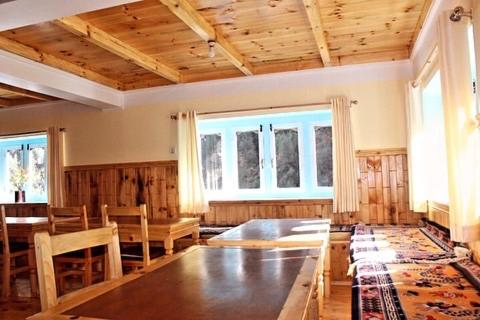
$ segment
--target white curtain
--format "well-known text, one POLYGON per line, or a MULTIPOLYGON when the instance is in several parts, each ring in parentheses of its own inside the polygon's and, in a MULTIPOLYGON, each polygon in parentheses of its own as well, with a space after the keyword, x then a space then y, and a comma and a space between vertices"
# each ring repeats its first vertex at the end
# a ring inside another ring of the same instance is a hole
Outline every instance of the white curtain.
POLYGON ((414 86, 412 81, 407 84, 406 105, 407 133, 408 167, 409 181, 409 202, 410 210, 417 212, 427 212, 427 200, 425 178, 425 163, 427 156, 424 151, 424 143, 426 143, 424 137, 422 119, 422 99, 420 86, 414 86))
POLYGON ((357 172, 357 168, 352 130, 350 111, 350 105, 345 97, 331 99, 332 108, 333 153, 333 185, 334 189, 333 212, 335 213, 354 212, 359 211, 359 202, 357 172))
POLYGON ((63 207, 64 203, 64 133, 57 127, 51 127, 47 129, 48 157, 48 168, 47 172, 48 176, 48 202, 51 206, 58 207, 63 207))
POLYGON ((178 113, 177 117, 178 143, 178 175, 179 197, 179 208, 181 214, 202 214, 208 212, 209 208, 202 176, 199 151, 200 153, 199 139, 197 129, 196 113, 193 111, 183 113, 178 113))
POLYGON ((452 239, 456 241, 472 241, 480 238, 480 221, 479 217, 480 201, 480 131, 475 120, 475 107, 472 86, 471 69, 469 61, 467 29, 470 23, 469 19, 464 18, 459 22, 450 22, 449 17, 449 12, 445 12, 439 19, 439 53, 444 109, 449 189, 450 227, 452 239))

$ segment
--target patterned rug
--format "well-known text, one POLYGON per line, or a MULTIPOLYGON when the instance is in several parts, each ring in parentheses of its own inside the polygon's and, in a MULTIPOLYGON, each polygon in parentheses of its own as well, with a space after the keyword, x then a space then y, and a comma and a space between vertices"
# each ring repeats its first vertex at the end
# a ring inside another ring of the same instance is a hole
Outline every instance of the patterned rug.
POLYGON ((352 235, 350 249, 351 262, 355 263, 359 261, 369 261, 385 263, 409 263, 430 262, 442 259, 447 261, 455 257, 452 246, 435 235, 427 228, 394 226, 390 227, 375 227, 363 225, 356 225, 352 231, 352 235))
POLYGON ((386 264, 371 262, 358 262, 354 279, 352 297, 352 319, 373 320, 386 319, 390 320, 403 319, 426 320, 460 319, 469 320, 480 320, 480 288, 476 287, 476 283, 479 283, 480 268, 476 265, 469 262, 463 264, 464 270, 459 270, 455 265, 441 264, 386 264), (468 279, 464 273, 465 269, 472 279, 468 279))

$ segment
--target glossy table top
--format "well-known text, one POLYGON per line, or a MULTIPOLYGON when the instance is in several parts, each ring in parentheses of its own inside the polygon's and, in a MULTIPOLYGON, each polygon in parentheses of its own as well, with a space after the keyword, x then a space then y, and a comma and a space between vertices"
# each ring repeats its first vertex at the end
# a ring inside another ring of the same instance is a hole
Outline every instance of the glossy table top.
POLYGON ((308 256, 317 256, 319 249, 285 249, 281 250, 199 247, 198 248, 159 268, 63 313, 67 315, 82 316, 107 319, 163 319, 178 320, 191 319, 206 320, 227 319, 234 320, 277 319, 301 268, 308 256))
POLYGON ((247 222, 239 226, 225 232, 208 240, 208 244, 226 244, 231 243, 232 245, 244 243, 253 243, 256 241, 263 243, 271 242, 277 244, 296 242, 301 242, 306 244, 310 243, 313 245, 328 239, 329 235, 330 223, 330 219, 255 219, 247 222))
POLYGON ((13 225, 17 224, 21 225, 30 224, 28 225, 37 224, 47 224, 48 222, 48 218, 46 217, 6 217, 6 221, 7 225, 13 225))

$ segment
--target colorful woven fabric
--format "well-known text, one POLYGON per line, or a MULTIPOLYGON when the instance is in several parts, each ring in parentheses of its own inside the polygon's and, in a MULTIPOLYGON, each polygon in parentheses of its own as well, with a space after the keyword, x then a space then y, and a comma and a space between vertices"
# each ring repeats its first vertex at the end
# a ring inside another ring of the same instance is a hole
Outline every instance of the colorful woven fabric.
POLYGON ((359 261, 370 261, 386 263, 431 263, 432 261, 443 260, 448 262, 455 257, 452 247, 441 239, 438 239, 431 231, 426 228, 408 227, 397 226, 393 227, 376 227, 364 225, 358 225, 353 228, 350 248, 351 262, 355 263, 359 261))
POLYGON ((449 319, 480 320, 480 291, 457 269, 453 265, 443 264, 386 264, 371 262, 358 262, 354 279, 352 301, 352 319, 372 320, 391 319, 440 320, 449 319))

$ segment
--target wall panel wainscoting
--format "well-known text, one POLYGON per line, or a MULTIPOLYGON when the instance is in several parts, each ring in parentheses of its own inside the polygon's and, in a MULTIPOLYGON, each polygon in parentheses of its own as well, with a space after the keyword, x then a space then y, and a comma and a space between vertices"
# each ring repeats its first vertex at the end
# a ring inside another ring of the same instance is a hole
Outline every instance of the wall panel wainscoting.
POLYGON ((66 206, 73 206, 86 204, 90 216, 100 216, 100 206, 104 204, 115 206, 135 206, 143 203, 147 204, 149 217, 159 218, 176 217, 178 210, 177 171, 177 161, 162 161, 160 162, 130 163, 120 164, 67 167, 65 172, 66 206))
MULTIPOLYGON (((361 203, 361 212, 332 215, 332 199, 228 201, 211 201, 210 212, 204 216, 204 224, 235 225, 254 218, 331 218, 335 224, 351 224, 359 221, 375 224, 387 223, 416 224, 422 215, 408 211, 408 169, 405 149, 386 149, 388 150, 356 151, 359 167, 359 188, 361 203)), ((177 161, 159 161, 154 162, 115 164, 67 167, 65 172, 66 182, 66 205, 87 205, 90 215, 99 216, 99 206, 104 203, 117 206, 147 204, 148 212, 151 217, 178 217, 177 161)))
POLYGON ((23 217, 34 216, 36 217, 47 216, 47 204, 43 203, 10 203, 8 204, 4 204, 6 213, 6 216, 13 217, 23 217))
POLYGON ((360 175, 359 180, 360 206, 359 218, 361 222, 375 224, 389 224, 393 223, 406 224, 416 224, 423 214, 411 212, 409 209, 408 174, 407 158, 406 149, 385 149, 383 150, 360 150, 356 152, 360 175))

